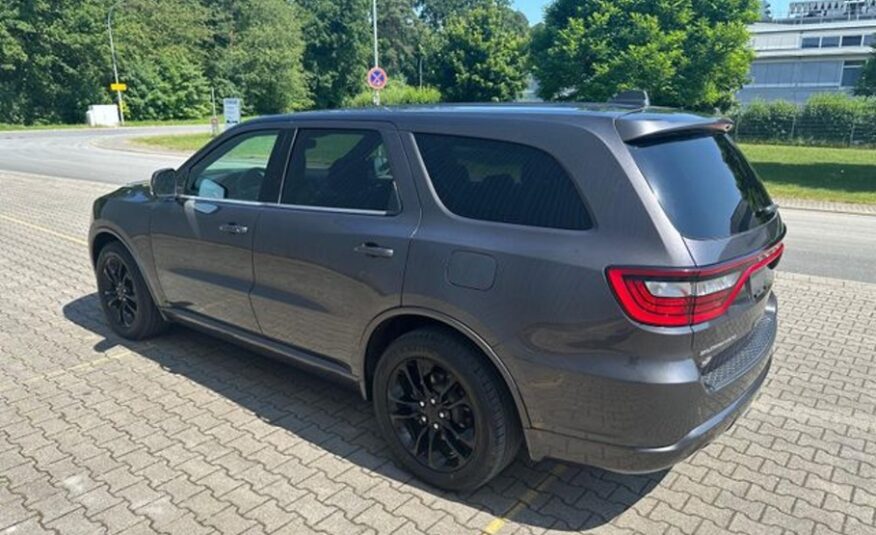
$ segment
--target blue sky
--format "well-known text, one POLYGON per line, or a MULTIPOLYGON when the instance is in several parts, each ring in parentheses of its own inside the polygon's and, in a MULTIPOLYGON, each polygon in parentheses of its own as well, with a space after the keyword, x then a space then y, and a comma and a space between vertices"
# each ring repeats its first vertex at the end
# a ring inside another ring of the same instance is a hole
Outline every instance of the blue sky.
MULTIPOLYGON (((542 14, 543 8, 551 2, 551 0, 513 0, 515 8, 523 12, 527 17, 531 25, 542 20, 542 14)), ((772 0, 771 3, 773 13, 778 14, 787 13, 790 0, 772 0)))

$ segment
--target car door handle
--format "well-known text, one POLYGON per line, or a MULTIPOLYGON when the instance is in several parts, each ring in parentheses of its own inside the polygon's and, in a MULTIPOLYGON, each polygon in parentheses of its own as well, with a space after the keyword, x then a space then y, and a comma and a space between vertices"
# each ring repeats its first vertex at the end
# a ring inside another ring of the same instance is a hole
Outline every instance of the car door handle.
POLYGON ((394 250, 390 248, 382 247, 374 243, 367 242, 353 248, 355 252, 363 254, 370 257, 381 258, 392 258, 394 254, 394 250))
POLYGON ((233 223, 225 224, 219 226, 219 230, 222 232, 232 234, 246 234, 248 231, 248 226, 240 225, 233 223))

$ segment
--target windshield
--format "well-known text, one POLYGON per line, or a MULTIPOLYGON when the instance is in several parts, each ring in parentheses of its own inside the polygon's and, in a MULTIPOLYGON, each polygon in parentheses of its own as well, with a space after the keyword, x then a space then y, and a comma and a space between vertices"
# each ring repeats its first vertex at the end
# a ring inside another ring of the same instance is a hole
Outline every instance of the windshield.
POLYGON ((687 237, 697 239, 722 238, 747 231, 766 222, 773 216, 772 201, 756 174, 739 150, 725 135, 698 135, 694 136, 668 138, 631 144, 630 151, 664 210, 678 230, 687 237))

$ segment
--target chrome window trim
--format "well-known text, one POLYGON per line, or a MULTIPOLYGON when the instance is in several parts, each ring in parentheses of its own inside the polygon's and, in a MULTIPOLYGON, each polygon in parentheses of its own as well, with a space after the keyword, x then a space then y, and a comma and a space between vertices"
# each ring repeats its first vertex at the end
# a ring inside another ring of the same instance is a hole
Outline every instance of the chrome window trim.
POLYGON ((389 211, 336 208, 316 206, 283 204, 278 202, 249 201, 232 199, 220 199, 187 195, 178 195, 177 199, 189 200, 210 203, 275 208, 288 209, 313 212, 354 215, 385 216, 390 215, 389 211))

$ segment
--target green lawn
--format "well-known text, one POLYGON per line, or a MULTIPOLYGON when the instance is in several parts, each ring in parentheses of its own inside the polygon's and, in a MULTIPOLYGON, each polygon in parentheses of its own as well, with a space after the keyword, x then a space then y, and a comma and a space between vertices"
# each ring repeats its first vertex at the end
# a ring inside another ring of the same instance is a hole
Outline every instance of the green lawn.
POLYGON ((199 149, 212 139, 211 133, 196 133, 194 134, 185 134, 169 135, 138 137, 130 139, 132 143, 153 148, 177 151, 193 152, 199 149))
MULTIPOLYGON (((872 204, 876 204, 876 149, 833 148, 743 144, 741 148, 766 184, 771 195, 776 197, 872 204)), ((134 142, 157 148, 193 152, 210 140, 210 134, 190 134, 137 138, 134 142)))
POLYGON ((776 197, 872 204, 876 204, 876 149, 856 149, 742 144, 741 148, 766 184, 771 195, 776 197))
MULTIPOLYGON (((157 120, 125 121, 125 127, 158 126, 204 125, 207 128, 210 124, 210 118, 167 120, 157 120)), ((46 124, 24 125, 18 124, 0 123, 0 131, 14 131, 68 129, 83 128, 89 128, 84 124, 46 124)))

